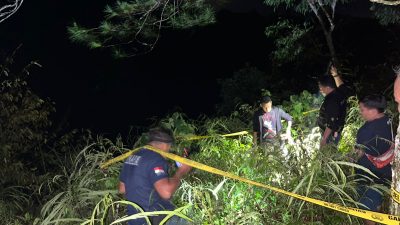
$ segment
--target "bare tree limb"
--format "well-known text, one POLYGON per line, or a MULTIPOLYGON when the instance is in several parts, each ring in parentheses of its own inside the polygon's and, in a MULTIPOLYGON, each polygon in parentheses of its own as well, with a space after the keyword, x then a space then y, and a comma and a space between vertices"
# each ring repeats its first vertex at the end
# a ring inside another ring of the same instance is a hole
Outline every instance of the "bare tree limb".
MULTIPOLYGON (((336 54, 336 51, 333 43, 332 36, 332 32, 334 27, 333 20, 332 21, 328 18, 326 19, 333 23, 329 25, 329 29, 325 23, 323 17, 320 13, 318 9, 316 4, 316 0, 307 0, 307 2, 313 12, 317 18, 321 26, 321 28, 323 32, 327 43, 331 58, 334 64, 338 66, 339 64, 336 54)), ((320 7, 319 3, 318 1, 318 6, 320 7)))
POLYGON ((1 23, 8 18, 14 14, 19 9, 23 2, 23 0, 12 0, 15 2, 8 4, 7 4, 4 6, 0 7, 0 23, 1 23))
POLYGON ((331 16, 327 11, 324 6, 321 0, 318 0, 319 7, 321 8, 325 15, 325 16, 329 22, 330 25, 330 29, 331 33, 333 31, 335 26, 332 17, 333 19, 333 15, 331 18, 331 16))
POLYGON ((370 2, 381 4, 387 5, 394 6, 400 5, 400 1, 398 0, 370 0, 370 2))

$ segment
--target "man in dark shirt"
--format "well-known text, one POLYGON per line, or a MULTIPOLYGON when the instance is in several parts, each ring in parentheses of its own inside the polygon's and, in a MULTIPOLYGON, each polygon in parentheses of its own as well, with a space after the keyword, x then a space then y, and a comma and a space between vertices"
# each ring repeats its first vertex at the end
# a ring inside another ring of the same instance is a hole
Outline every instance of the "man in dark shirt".
MULTIPOLYGON (((161 155, 149 150, 143 149, 138 152, 127 159, 124 163, 120 176, 119 192, 125 194, 126 199, 140 206, 146 212, 168 210, 174 210, 174 207, 170 200, 172 196, 179 186, 181 178, 190 171, 191 167, 183 164, 179 167, 174 176, 170 178, 168 174, 168 163, 161 155)), ((149 131, 149 145, 166 152, 169 151, 173 142, 172 132, 168 130, 160 128, 156 128, 149 131)), ((129 221, 129 225, 140 225, 147 224, 145 219, 136 219, 129 221)), ((158 225, 164 216, 158 216, 156 217, 150 217, 153 225, 158 225)), ((175 222, 170 221, 166 224, 184 224, 184 221, 177 218, 171 218, 175 222)), ((128 215, 132 215, 138 213, 136 209, 128 205, 128 215)))
MULTIPOLYGON (((355 148, 358 154, 359 159, 357 161, 358 164, 368 169, 379 178, 375 177, 361 169, 356 169, 356 174, 358 174, 362 180, 366 175, 373 181, 372 183, 384 184, 390 187, 391 173, 391 162, 394 155, 394 151, 392 127, 391 121, 384 113, 386 106, 386 101, 383 95, 371 95, 361 99, 359 105, 361 115, 366 122, 358 131, 357 136, 357 144, 355 148)), ((361 197, 359 201, 367 210, 377 211, 383 200, 383 195, 375 190, 377 189, 369 188, 371 183, 366 180, 359 182, 358 189, 361 197)), ((365 220, 364 223, 368 225, 375 225, 375 222, 365 220)))
POLYGON ((320 109, 318 120, 318 125, 322 132, 322 136, 320 144, 320 148, 327 144, 332 143, 337 144, 340 139, 340 135, 345 123, 346 112, 347 106, 347 99, 354 93, 352 89, 347 85, 343 81, 337 71, 335 67, 331 67, 331 76, 327 75, 320 77, 319 82, 318 82, 320 91, 325 97, 320 109))
POLYGON ((263 143, 271 141, 277 138, 278 135, 282 128, 282 124, 281 119, 287 120, 288 124, 286 131, 285 138, 292 142, 291 132, 292 120, 291 116, 281 109, 277 107, 273 107, 271 98, 268 96, 266 96, 261 99, 261 103, 260 105, 261 109, 256 112, 253 117, 253 141, 255 145, 258 142, 263 143))

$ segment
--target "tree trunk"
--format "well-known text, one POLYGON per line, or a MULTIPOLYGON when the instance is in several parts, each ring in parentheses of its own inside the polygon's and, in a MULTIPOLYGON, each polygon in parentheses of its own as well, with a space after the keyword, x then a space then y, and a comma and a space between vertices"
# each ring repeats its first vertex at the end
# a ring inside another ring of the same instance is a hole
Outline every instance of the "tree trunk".
MULTIPOLYGON (((400 122, 399 124, 395 141, 395 154, 392 165, 392 188, 397 191, 400 192, 400 122)), ((400 206, 397 202, 392 199, 391 210, 390 210, 392 215, 400 215, 400 206)))
MULTIPOLYGON (((329 51, 331 58, 332 61, 335 66, 340 66, 337 58, 335 49, 332 36, 332 33, 334 29, 333 19, 333 15, 331 16, 325 11, 324 10, 324 14, 321 15, 315 0, 307 0, 308 4, 313 12, 317 18, 323 32, 329 51), (324 20, 323 16, 325 16, 327 21, 329 21, 328 25, 324 20)), ((323 8, 323 5, 318 6, 323 8)))
POLYGON ((339 67, 340 66, 336 55, 336 51, 334 46, 332 36, 332 32, 327 32, 329 31, 325 32, 324 33, 325 37, 328 47, 333 64, 337 67, 339 67))

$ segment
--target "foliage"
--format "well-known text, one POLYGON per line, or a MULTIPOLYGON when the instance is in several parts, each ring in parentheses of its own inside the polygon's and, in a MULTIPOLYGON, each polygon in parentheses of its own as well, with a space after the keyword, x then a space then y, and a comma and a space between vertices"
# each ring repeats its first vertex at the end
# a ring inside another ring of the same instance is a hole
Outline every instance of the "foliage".
POLYGON ((260 70, 255 67, 246 66, 246 67, 234 73, 232 77, 224 79, 219 80, 221 87, 220 95, 221 95, 223 104, 219 105, 219 111, 228 114, 234 109, 238 106, 242 104, 248 104, 252 105, 259 100, 260 96, 261 90, 267 87, 267 86, 272 80, 271 76, 269 76, 264 72, 260 70), (246 95, 241 94, 246 92, 246 95))
POLYGON ((300 43, 302 40, 310 30, 309 25, 305 24, 301 26, 293 23, 288 20, 284 19, 279 21, 274 25, 267 27, 265 33, 267 37, 274 39, 274 42, 276 50, 271 53, 272 59, 278 62, 289 62, 293 61, 303 52, 304 48, 300 43))
POLYGON ((144 212, 142 208, 136 204, 125 200, 114 200, 112 195, 108 194, 103 197, 97 204, 93 210, 91 217, 87 220, 81 223, 83 225, 93 225, 98 224, 102 225, 111 224, 119 224, 126 221, 135 219, 140 218, 145 218, 147 224, 151 224, 149 219, 151 216, 162 215, 167 215, 159 224, 162 225, 172 217, 177 216, 185 219, 191 222, 191 219, 184 215, 183 212, 186 211, 187 207, 182 207, 177 209, 173 211, 164 211, 148 212, 144 212), (128 216, 123 216, 120 218, 118 218, 121 209, 127 210, 125 206, 132 206, 140 212, 134 215, 128 216))
MULTIPOLYGON (((17 170, 37 170, 43 160, 43 153, 41 150, 42 145, 46 143, 49 136, 45 131, 51 124, 49 116, 54 110, 53 104, 49 101, 41 98, 30 90, 27 81, 29 74, 29 70, 34 66, 41 66, 35 62, 31 62, 21 71, 17 71, 11 70, 14 60, 13 55, 6 59, 0 67, 0 124, 0 155, 4 162, 0 167, 2 177, 6 177, 4 175, 17 170), (28 158, 37 164, 30 165, 27 161, 28 158)), ((21 185, 26 181, 30 180, 29 175, 18 177, 7 177, 13 179, 19 179, 16 185, 21 185)), ((0 184, 3 185, 13 181, 2 179, 0 184)))
MULTIPOLYGON (((354 200, 357 196, 355 189, 355 181, 351 175, 353 164, 349 163, 343 164, 344 156, 333 148, 326 149, 323 153, 315 150, 318 148, 319 132, 314 129, 302 141, 298 141, 296 145, 289 148, 290 153, 288 158, 284 158, 279 147, 271 147, 251 148, 251 136, 244 136, 238 139, 218 138, 200 141, 200 152, 192 156, 195 161, 203 162, 209 165, 244 177, 303 194, 332 202, 353 206, 357 205, 354 200)), ((194 205, 188 215, 195 220, 195 224, 316 224, 343 224, 350 219, 356 224, 357 219, 352 218, 297 201, 292 202, 285 196, 280 196, 270 191, 252 187, 242 183, 221 178, 203 171, 195 171, 184 183, 179 190, 175 200, 179 205, 187 204, 194 205)), ((208 129, 213 128, 219 130, 221 126, 211 127, 216 121, 211 120, 205 124, 208 129)))
POLYGON ((119 172, 116 165, 108 169, 106 173, 98 169, 98 165, 113 152, 118 151, 119 147, 115 145, 107 139, 100 138, 96 142, 90 143, 73 158, 67 159, 60 164, 62 173, 56 175, 44 185, 55 191, 51 192, 51 196, 43 206, 41 213, 41 224, 61 224, 72 223, 80 221, 82 222, 82 218, 89 217, 90 213, 87 209, 94 207, 96 203, 105 195, 111 193, 116 194, 117 180, 119 172))
POLYGON ((212 7, 204 0, 184 1, 180 0, 168 1, 144 0, 137 0, 133 1, 117 1, 114 6, 107 5, 104 11, 105 15, 99 26, 94 28, 86 28, 75 22, 68 29, 72 41, 84 44, 91 48, 111 48, 115 57, 126 57, 147 52, 152 50, 159 38, 162 29, 168 28, 179 29, 206 25, 215 22, 214 13, 212 7))
POLYGON ((283 107, 293 118, 295 122, 293 127, 294 134, 299 138, 303 137, 309 133, 316 125, 315 118, 317 117, 319 110, 319 106, 322 104, 323 98, 321 95, 314 95, 306 91, 304 91, 298 95, 294 95, 290 96, 290 100, 283 103, 283 107))
POLYGON ((10 57, 6 58, 0 66, 0 156, 2 159, 0 166, 0 175, 2 178, 0 182, 0 210, 1 218, 5 218, 5 222, 12 224, 22 224, 33 219, 31 214, 32 210, 27 211, 37 202, 33 195, 35 186, 42 180, 46 164, 48 154, 44 151, 44 146, 47 146, 50 136, 47 131, 51 124, 49 117, 54 110, 53 104, 48 99, 43 99, 31 90, 27 82, 31 70, 35 67, 41 67, 37 62, 31 62, 19 71, 14 64, 15 51, 10 57))
POLYGON ((386 25, 392 24, 396 24, 400 23, 400 6, 391 6, 379 4, 372 4, 371 7, 371 12, 372 10, 375 16, 381 24, 386 25))
MULTIPOLYGON (((174 113, 155 124, 170 128, 177 138, 177 143, 173 151, 180 155, 183 147, 196 149, 190 157, 194 160, 243 177, 307 196, 347 206, 358 207, 356 187, 358 179, 354 175, 354 168, 361 168, 350 162, 347 154, 353 145, 355 133, 363 122, 359 117, 357 99, 351 99, 347 122, 341 143, 338 149, 332 146, 319 150, 320 131, 316 126, 316 111, 306 112, 317 108, 322 99, 305 91, 292 97, 281 106, 294 118, 295 145, 286 145, 287 155, 283 154, 282 149, 279 144, 260 146, 253 146, 251 135, 225 138, 217 135, 251 129, 251 117, 255 107, 243 104, 228 116, 211 118, 203 117, 195 121, 189 120, 181 113, 174 113), (178 138, 189 135, 211 135, 211 138, 190 142, 178 138)), ((52 172, 39 179, 45 181, 39 186, 31 187, 32 196, 40 200, 32 201, 24 188, 16 186, 2 189, 0 201, 0 213, 12 224, 74 224, 78 223, 89 224, 115 224, 127 219, 125 212, 126 206, 135 204, 120 199, 116 192, 121 163, 115 164, 103 171, 98 168, 99 164, 126 151, 126 147, 119 138, 115 142, 101 137, 94 138, 90 132, 74 131, 61 137, 53 145, 52 172), (40 209, 40 215, 36 212, 16 213, 24 210, 25 205, 33 205, 40 209), (6 208, 6 201, 10 207, 6 208)), ((195 169, 183 182, 172 200, 179 208, 174 212, 152 212, 128 217, 132 219, 142 216, 148 217, 157 214, 176 215, 193 220, 193 224, 269 224, 273 225, 284 224, 360 224, 358 219, 278 194, 271 191, 255 187, 195 169)), ((134 147, 145 143, 145 139, 140 137, 134 147)), ((382 186, 374 185, 374 187, 386 191, 382 186)), ((262 93, 268 92, 263 88, 262 93)))

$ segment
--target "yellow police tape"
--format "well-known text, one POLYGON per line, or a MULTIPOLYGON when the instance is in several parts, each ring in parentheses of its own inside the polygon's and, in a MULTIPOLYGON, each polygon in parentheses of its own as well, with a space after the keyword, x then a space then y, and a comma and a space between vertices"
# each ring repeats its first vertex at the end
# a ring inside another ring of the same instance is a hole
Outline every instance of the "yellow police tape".
MULTIPOLYGON (((127 152, 102 164, 101 164, 100 168, 103 169, 107 167, 112 164, 117 163, 115 162, 121 161, 127 158, 131 155, 138 151, 139 150, 143 148, 141 147, 134 149, 127 152)), ((215 136, 207 135, 209 136, 182 136, 177 138, 179 139, 188 141, 204 139, 213 137, 217 137, 215 136)), ((248 134, 248 131, 242 131, 240 132, 231 133, 229 134, 219 135, 217 136, 223 137, 227 137, 238 136, 248 134)))
POLYGON ((391 195, 393 200, 399 204, 400 204, 400 192, 396 191, 393 187, 391 190, 391 195))
MULTIPOLYGON (((181 157, 171 153, 165 152, 148 145, 147 145, 138 149, 142 149, 147 149, 158 153, 166 158, 176 161, 207 172, 219 175, 243 182, 256 186, 274 191, 285 195, 328 208, 351 215, 365 219, 377 222, 388 225, 400 225, 400 217, 392 215, 380 213, 354 208, 343 206, 337 204, 326 202, 324 201, 303 196, 290 192, 277 188, 241 177, 234 174, 230 173, 208 166, 186 158, 181 157)), ((101 165, 101 168, 105 168, 105 165, 110 165, 109 161, 101 165)), ((131 153, 138 150, 137 148, 125 154, 131 153)))
POLYGON ((211 136, 213 135, 201 136, 182 136, 177 138, 177 139, 181 139, 187 141, 197 140, 210 138, 218 136, 224 137, 228 137, 237 136, 248 134, 248 131, 242 131, 240 132, 232 133, 228 134, 220 135, 211 136))
POLYGON ((312 109, 312 110, 304 112, 303 111, 303 115, 304 115, 320 110, 318 109, 312 109))
POLYGON ((101 169, 105 169, 106 168, 112 164, 116 163, 117 162, 121 161, 127 158, 131 155, 134 154, 141 149, 143 149, 143 147, 139 147, 139 148, 134 149, 127 152, 106 162, 101 164, 100 167, 101 169))

